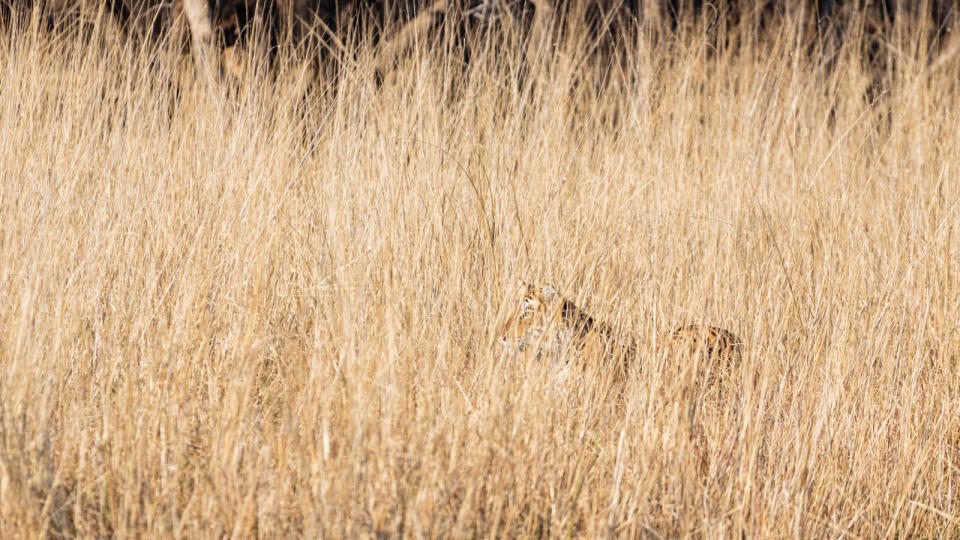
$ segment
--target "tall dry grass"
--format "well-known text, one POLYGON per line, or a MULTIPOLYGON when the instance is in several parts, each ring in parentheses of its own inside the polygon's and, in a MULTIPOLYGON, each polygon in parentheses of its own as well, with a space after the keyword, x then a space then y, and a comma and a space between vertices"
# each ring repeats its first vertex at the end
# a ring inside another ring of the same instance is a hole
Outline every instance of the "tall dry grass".
POLYGON ((700 26, 675 37, 642 37, 624 48, 623 68, 605 74, 571 33, 555 46, 518 47, 516 34, 477 37, 470 66, 461 67, 443 43, 424 41, 377 86, 369 45, 343 66, 335 86, 325 79, 301 95, 290 57, 271 68, 252 52, 247 79, 207 86, 175 44, 147 47, 26 23, 7 25, 0 50, 0 527, 4 538, 43 536, 517 536, 960 536, 960 98, 957 62, 930 74, 919 35, 903 32, 874 99, 863 97, 874 80, 856 46, 846 45, 828 71, 801 54, 808 40, 790 25, 735 50, 710 47, 700 26), (492 342, 514 277, 552 283, 620 330, 641 336, 642 350, 621 402, 593 375, 560 392, 542 369, 517 362, 492 342), (739 389, 725 399, 708 400, 676 376, 658 337, 675 323, 703 321, 727 327, 745 339, 739 389), (696 445, 708 456, 701 470, 696 445))

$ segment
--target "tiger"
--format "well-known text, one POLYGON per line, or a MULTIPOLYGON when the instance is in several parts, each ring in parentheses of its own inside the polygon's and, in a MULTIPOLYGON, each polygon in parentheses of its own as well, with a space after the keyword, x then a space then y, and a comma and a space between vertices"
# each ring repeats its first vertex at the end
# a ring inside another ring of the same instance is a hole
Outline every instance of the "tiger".
MULTIPOLYGON (((631 363, 637 359, 638 345, 636 338, 628 336, 618 338, 618 334, 607 324, 598 320, 583 310, 571 300, 564 297, 552 286, 539 286, 519 280, 516 285, 515 301, 508 299, 509 312, 504 323, 498 327, 496 334, 503 348, 525 355, 531 355, 538 361, 546 358, 555 364, 565 365, 575 361, 587 361, 599 359, 613 359, 620 374, 625 374, 631 363)), ((729 330, 714 326, 687 324, 673 328, 666 340, 674 352, 702 353, 708 360, 720 359, 739 360, 743 341, 729 330)))

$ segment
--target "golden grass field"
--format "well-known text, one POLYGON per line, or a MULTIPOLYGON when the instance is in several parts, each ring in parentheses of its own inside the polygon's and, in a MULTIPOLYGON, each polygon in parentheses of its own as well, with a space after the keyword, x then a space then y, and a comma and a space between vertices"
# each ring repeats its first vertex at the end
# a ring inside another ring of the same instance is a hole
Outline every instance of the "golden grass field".
POLYGON ((343 66, 337 83, 322 78, 304 94, 288 55, 269 68, 254 51, 244 80, 204 81, 176 46, 149 47, 11 23, 0 37, 0 536, 321 537, 959 537, 960 514, 960 60, 930 71, 920 34, 900 32, 879 75, 864 66, 858 45, 845 45, 829 70, 802 54, 810 40, 789 24, 735 50, 711 47, 698 25, 674 37, 645 35, 620 49, 625 59, 606 80, 575 32, 549 46, 518 47, 515 35, 495 34, 463 69, 441 43, 422 41, 377 86, 368 44, 343 66), (558 387, 543 366, 520 361, 497 344, 493 331, 507 314, 506 297, 517 278, 552 284, 621 333, 638 335, 641 349, 620 399, 598 372, 558 387), (735 331, 745 344, 734 393, 709 395, 663 346, 663 334, 680 322, 714 324, 735 331), (708 459, 699 467, 696 440, 708 459))

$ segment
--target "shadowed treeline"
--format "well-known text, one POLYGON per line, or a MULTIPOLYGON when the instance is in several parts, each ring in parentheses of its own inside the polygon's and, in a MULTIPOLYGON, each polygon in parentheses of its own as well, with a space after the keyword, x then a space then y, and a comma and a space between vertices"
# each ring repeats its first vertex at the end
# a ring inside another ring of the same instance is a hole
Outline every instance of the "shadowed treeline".
MULTIPOLYGON (((900 0, 853 1, 825 0, 786 2, 771 0, 722 0, 714 3, 700 0, 592 0, 570 1, 530 0, 405 0, 397 2, 342 0, 107 0, 48 0, 44 2, 23 1, 0 4, 3 18, 22 17, 38 7, 54 25, 76 24, 110 17, 113 31, 135 39, 172 40, 182 43, 203 64, 211 62, 224 71, 239 75, 244 48, 253 40, 273 51, 285 48, 300 52, 306 62, 317 64, 350 60, 360 42, 367 39, 381 48, 377 70, 384 71, 417 41, 452 32, 453 41, 463 43, 472 30, 481 27, 512 31, 519 26, 524 34, 540 32, 556 36, 571 27, 583 27, 582 47, 603 53, 608 62, 611 50, 622 50, 638 30, 667 36, 700 27, 713 47, 737 49, 743 42, 759 40, 768 29, 786 24, 800 28, 809 50, 829 65, 840 46, 853 40, 862 49, 864 59, 882 72, 891 56, 902 55, 898 43, 905 33, 918 35, 928 50, 929 62, 935 66, 960 53, 960 42, 954 29, 957 23, 958 0, 931 0, 916 2, 900 0)), ((464 46, 465 59, 469 59, 471 46, 464 46)))

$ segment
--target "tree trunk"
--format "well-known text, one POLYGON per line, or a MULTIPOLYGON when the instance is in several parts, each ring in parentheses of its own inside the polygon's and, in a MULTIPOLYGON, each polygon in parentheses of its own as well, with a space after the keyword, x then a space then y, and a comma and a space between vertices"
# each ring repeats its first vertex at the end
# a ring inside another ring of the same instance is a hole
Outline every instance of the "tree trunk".
POLYGON ((209 6, 206 0, 183 0, 183 10, 188 22, 192 39, 192 50, 197 68, 206 78, 212 79, 214 67, 212 63, 213 53, 213 31, 209 6))

